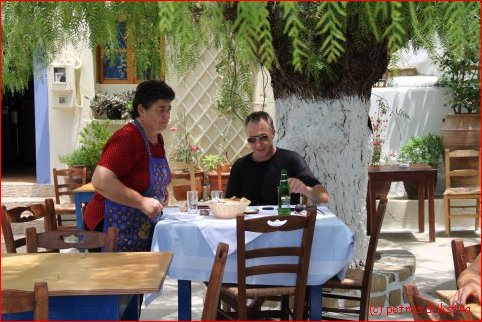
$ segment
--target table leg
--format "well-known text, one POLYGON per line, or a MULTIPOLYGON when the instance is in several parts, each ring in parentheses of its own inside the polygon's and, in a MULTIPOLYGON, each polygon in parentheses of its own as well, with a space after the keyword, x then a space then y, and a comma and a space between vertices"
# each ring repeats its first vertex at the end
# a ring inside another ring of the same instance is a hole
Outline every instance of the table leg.
POLYGON ((367 235, 371 235, 371 231, 375 231, 376 227, 372 227, 376 222, 375 218, 374 217, 376 214, 376 193, 375 189, 376 183, 371 181, 373 180, 368 180, 367 199, 367 235))
POLYGON ((77 229, 82 230, 84 229, 83 223, 82 208, 82 200, 81 192, 74 192, 75 213, 76 217, 76 221, 77 229))
POLYGON ((188 321, 192 320, 191 313, 191 280, 178 280, 178 320, 188 321))
POLYGON ((310 320, 322 320, 322 286, 320 285, 311 285, 313 286, 309 286, 310 290, 310 320))
POLYGON ((425 190, 425 181, 419 181, 418 184, 418 215, 419 233, 423 233, 424 231, 424 210, 425 190))
POLYGON ((435 227, 434 202, 435 178, 431 177, 430 176, 428 183, 428 209, 429 215, 428 213, 429 227, 429 241, 431 242, 435 242, 435 227))

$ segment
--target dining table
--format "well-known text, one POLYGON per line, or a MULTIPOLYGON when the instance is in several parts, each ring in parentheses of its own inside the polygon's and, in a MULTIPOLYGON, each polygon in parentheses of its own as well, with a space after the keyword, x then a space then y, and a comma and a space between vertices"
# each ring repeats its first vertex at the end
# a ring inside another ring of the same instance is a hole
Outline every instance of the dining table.
POLYGON ((74 190, 74 202, 75 206, 76 224, 77 229, 82 230, 84 229, 83 215, 82 210, 82 205, 89 202, 95 193, 95 189, 92 183, 88 183, 74 190))
MULTIPOLYGON (((47 282, 49 298, 49 320, 118 320, 122 319, 137 320, 140 313, 140 294, 158 292, 161 288, 173 256, 171 252, 136 252, 120 253, 68 253, 2 254, 1 265, 1 290, 9 289, 33 291, 35 282, 47 282)), ((33 320, 33 312, 26 313, 2 314, 2 320, 33 320)))
MULTIPOLYGON (((191 320, 191 281, 208 281, 209 279, 216 249, 218 243, 223 242, 229 245, 229 250, 222 283, 237 283, 236 248, 236 219, 220 219, 210 215, 206 216, 181 212, 178 207, 164 208, 164 214, 155 226, 151 249, 154 252, 173 252, 175 256, 167 273, 169 277, 178 280, 178 320, 191 320)), ((319 206, 313 239, 307 283, 310 287, 311 297, 310 319, 321 320, 321 293, 323 283, 335 276, 343 278, 353 254, 354 240, 354 234, 327 206, 319 206)), ((301 235, 301 231, 285 233, 253 234, 246 236, 246 247, 261 247, 275 244, 281 246, 292 246, 299 242, 301 235)), ((296 283, 293 274, 273 274, 247 277, 247 284, 292 286, 296 283)), ((264 210, 260 207, 249 207, 260 212, 256 214, 245 215, 251 217, 272 215, 277 214, 276 206, 271 206, 269 210, 264 210)), ((146 296, 145 302, 148 306, 159 294, 151 294, 146 296)), ((266 258, 263 263, 269 264, 274 258, 266 258)))
MULTIPOLYGON (((465 304, 465 311, 471 310, 470 311, 471 315, 473 316, 474 320, 481 320, 481 307, 480 303, 469 303, 465 304)), ((443 301, 444 303, 449 304, 452 298, 456 292, 456 290, 436 290, 435 292, 435 296, 443 301)))
POLYGON ((384 165, 370 166, 368 170, 367 212, 367 234, 370 235, 372 231, 375 231, 375 226, 377 222, 376 217, 376 187, 378 182, 393 182, 400 181, 417 183, 418 187, 418 224, 420 233, 424 233, 424 210, 425 188, 427 188, 428 212, 429 234, 429 242, 435 242, 435 224, 434 201, 435 182, 437 174, 437 170, 425 163, 411 164, 407 166, 401 166, 397 164, 388 164, 384 165))

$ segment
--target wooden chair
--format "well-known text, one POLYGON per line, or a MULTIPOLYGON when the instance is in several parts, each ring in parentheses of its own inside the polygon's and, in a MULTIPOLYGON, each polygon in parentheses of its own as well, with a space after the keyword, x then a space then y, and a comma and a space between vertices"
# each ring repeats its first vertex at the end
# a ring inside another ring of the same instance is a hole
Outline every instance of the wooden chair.
POLYGON ((182 200, 186 200, 186 196, 184 196, 184 199, 177 200, 174 196, 174 187, 189 186, 191 190, 197 190, 197 186, 196 182, 194 165, 192 163, 174 162, 169 162, 169 166, 172 174, 175 171, 189 172, 189 179, 177 178, 171 178, 171 182, 168 188, 169 201, 168 202, 169 205, 173 205, 182 200))
POLYGON ((455 279, 457 281, 462 271, 464 271, 467 267, 467 263, 472 263, 475 259, 480 253, 481 249, 481 245, 480 244, 465 246, 463 241, 459 239, 451 241, 452 252, 454 265, 455 279))
POLYGON ((88 249, 103 248, 105 252, 116 252, 118 247, 118 241, 119 229, 114 227, 109 227, 106 233, 94 231, 66 230, 37 233, 35 227, 28 227, 26 231, 27 253, 38 253, 38 248, 55 249, 59 250, 62 249, 76 248, 82 250, 88 249))
POLYGON ((480 207, 480 150, 458 150, 450 151, 446 148, 445 153, 445 184, 446 188, 444 194, 444 206, 445 228, 446 237, 450 235, 451 227, 451 220, 458 218, 475 218, 475 229, 479 229, 480 207), (477 157, 477 166, 471 167, 469 162, 466 162, 468 168, 460 169, 453 169, 451 163, 454 159, 465 160, 469 160, 477 157), (476 204, 470 205, 452 205, 452 200, 463 200, 461 199, 474 200, 476 204), (452 209, 472 208, 475 210, 471 213, 453 213, 452 209), (454 186, 453 181, 457 179, 463 179, 466 186, 454 186))
POLYGON ((470 312, 462 310, 453 310, 453 308, 444 310, 436 309, 440 304, 433 301, 429 298, 420 294, 415 284, 408 284, 404 285, 404 289, 410 304, 412 315, 415 321, 421 321, 419 320, 430 321, 442 321, 465 320, 463 321, 473 320, 470 312))
POLYGON ((273 216, 250 219, 245 219, 243 215, 237 216, 237 263, 238 285, 222 284, 220 300, 235 310, 235 312, 218 307, 218 317, 243 320, 252 319, 279 318, 283 320, 288 320, 291 314, 294 321, 303 319, 307 278, 316 214, 316 209, 309 209, 307 216, 273 216), (267 233, 278 232, 287 232, 302 229, 302 237, 299 245, 290 247, 271 247, 252 249, 246 249, 245 240, 245 232, 267 233), (294 287, 252 285, 246 285, 246 278, 250 276, 279 273, 291 273, 296 277, 296 283, 294 287), (264 299, 272 299, 281 300, 281 309, 275 309, 261 310, 261 305, 264 299), (267 265, 247 264, 251 262, 255 262, 259 258, 276 257, 276 263, 267 265), (289 299, 290 295, 294 295, 294 309, 291 313, 289 306, 289 299), (286 257, 297 257, 297 263, 287 261, 286 257), (273 225, 277 220, 281 221, 282 225, 273 225), (247 299, 253 299, 248 308, 247 299))
POLYGON ((55 206, 55 210, 57 217, 57 224, 60 230, 63 227, 76 228, 76 225, 63 226, 62 221, 76 222, 76 219, 62 219, 63 215, 75 215, 75 205, 73 202, 74 194, 74 190, 87 183, 87 167, 78 167, 80 168, 59 169, 53 168, 53 173, 55 196, 56 203, 55 206), (69 202, 66 202, 61 199, 65 196, 69 198, 69 202), (59 181, 61 177, 63 181, 59 181))
POLYGON ((26 245, 26 239, 25 237, 14 239, 12 224, 17 224, 31 222, 44 217, 44 223, 45 231, 55 230, 57 229, 55 215, 52 211, 53 205, 53 199, 46 199, 44 204, 33 204, 26 206, 16 207, 9 210, 4 206, 2 206, 2 233, 4 237, 6 249, 7 253, 17 253, 17 249, 26 245))
POLYGON ((360 321, 368 320, 368 307, 370 299, 370 289, 376 250, 387 203, 387 198, 381 198, 377 209, 376 224, 375 229, 370 237, 364 270, 360 269, 348 269, 344 279, 340 280, 336 277, 332 278, 323 285, 323 298, 330 298, 356 301, 360 303, 359 308, 355 307, 348 307, 344 308, 336 307, 322 307, 323 314, 323 320, 347 320, 346 316, 335 316, 331 313, 346 315, 360 321), (359 291, 359 295, 337 293, 327 291, 328 287, 330 289, 340 289, 346 291, 351 290, 355 290, 359 291))
POLYGON ((2 289, 2 314, 12 314, 33 311, 34 320, 49 320, 48 311, 48 288, 46 282, 38 282, 34 284, 34 291, 28 291, 8 289, 2 289))
POLYGON ((222 283, 223 275, 228 254, 229 245, 223 243, 219 243, 217 249, 212 268, 205 297, 203 310, 201 320, 204 321, 211 321, 216 320, 217 314, 217 309, 220 295, 220 291, 222 283))

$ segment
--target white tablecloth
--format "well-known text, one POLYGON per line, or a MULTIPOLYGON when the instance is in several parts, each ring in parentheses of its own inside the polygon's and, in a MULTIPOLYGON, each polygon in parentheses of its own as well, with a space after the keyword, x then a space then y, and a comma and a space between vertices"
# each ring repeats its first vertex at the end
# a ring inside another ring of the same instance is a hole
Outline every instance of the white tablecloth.
MULTIPOLYGON (((168 272, 169 277, 177 279, 197 281, 208 281, 214 257, 213 250, 217 242, 222 241, 232 245, 235 241, 235 219, 228 220, 215 218, 211 216, 203 218, 192 216, 188 220, 188 215, 180 213, 175 210, 169 210, 157 224, 154 233, 151 251, 169 251, 174 253, 174 257, 168 272), (201 227, 205 228, 212 224, 219 240, 212 239, 208 242, 199 228, 201 222, 201 227)), ((342 222, 326 208, 321 208, 324 214, 318 214, 315 229, 308 278, 308 285, 321 285, 330 278, 336 275, 343 277, 348 263, 352 257, 354 242, 354 236, 347 226, 342 222)), ((268 245, 291 245, 300 241, 301 231, 290 232, 289 238, 285 233, 275 233, 265 234, 252 238, 247 247, 268 245)), ((247 280, 248 284, 294 285, 294 279, 283 274, 274 274, 251 277, 247 280)), ((237 283, 236 260, 236 253, 232 252, 228 257, 223 279, 224 283, 237 283)))

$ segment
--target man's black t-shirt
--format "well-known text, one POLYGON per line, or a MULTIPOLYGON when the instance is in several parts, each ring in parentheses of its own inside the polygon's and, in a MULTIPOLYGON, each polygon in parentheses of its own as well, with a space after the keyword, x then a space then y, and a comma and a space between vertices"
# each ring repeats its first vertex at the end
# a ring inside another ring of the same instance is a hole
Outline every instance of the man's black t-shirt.
MULTIPOLYGON (((293 151, 277 148, 275 153, 272 158, 266 161, 258 162, 253 161, 251 153, 242 157, 236 161, 232 167, 226 193, 226 197, 230 197, 235 196, 239 198, 244 197, 251 200, 251 205, 278 205, 277 189, 280 179, 281 170, 286 169, 289 178, 295 178, 299 179, 306 185, 311 187, 320 183, 315 177, 302 157, 297 153, 293 151)), ((291 204, 299 204, 299 194, 291 194, 291 204)))

